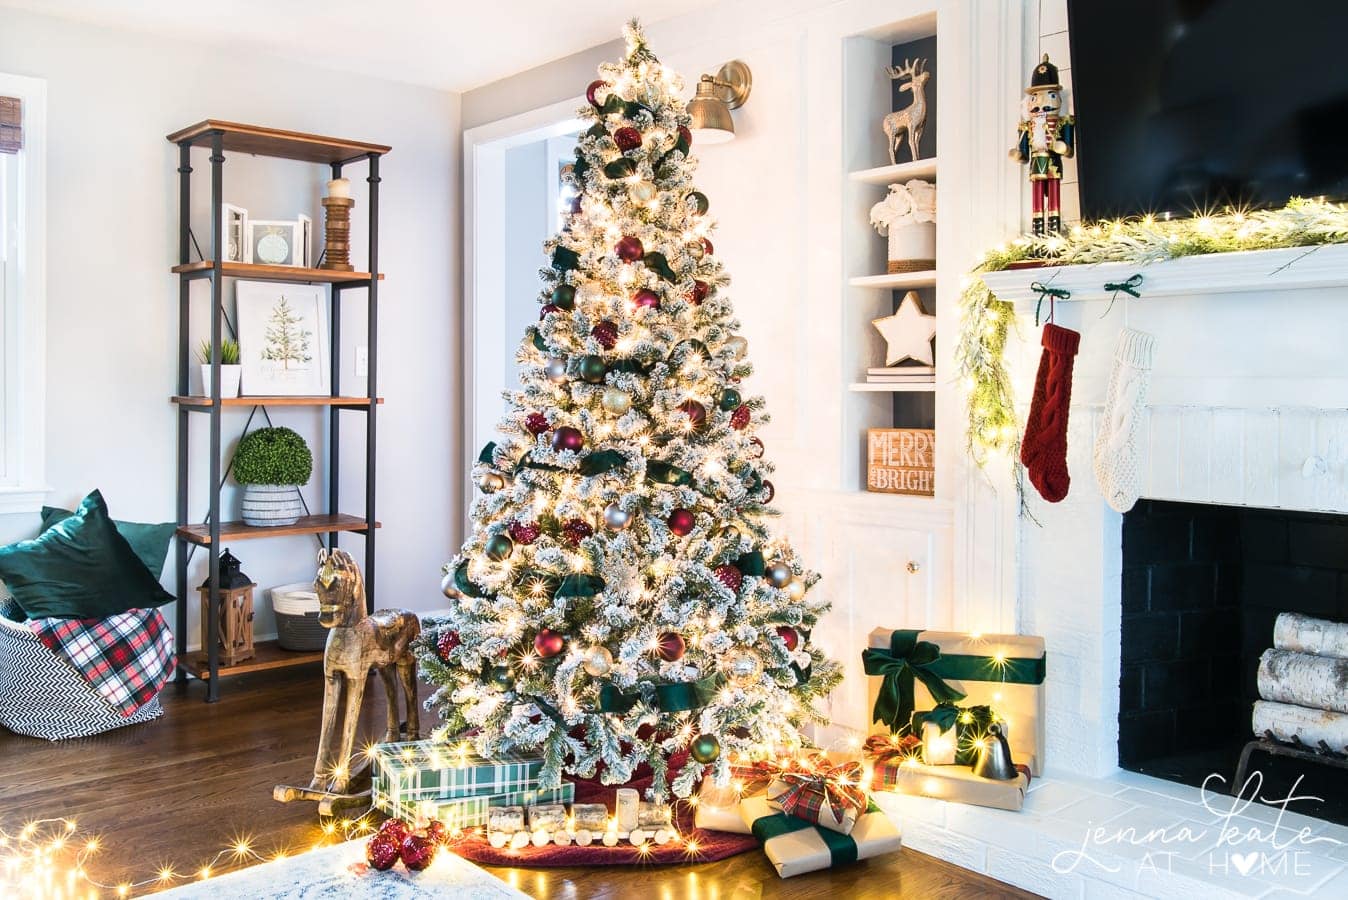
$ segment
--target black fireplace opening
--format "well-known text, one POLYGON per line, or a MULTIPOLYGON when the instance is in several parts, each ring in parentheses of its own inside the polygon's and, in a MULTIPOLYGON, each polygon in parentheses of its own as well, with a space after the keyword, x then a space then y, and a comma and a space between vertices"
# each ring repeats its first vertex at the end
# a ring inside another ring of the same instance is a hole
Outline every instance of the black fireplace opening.
MULTIPOLYGON (((1254 738, 1251 720, 1253 704, 1259 697, 1257 678, 1260 656, 1273 645, 1274 621, 1280 612, 1296 612, 1341 622, 1348 621, 1348 516, 1143 500, 1123 517, 1122 644, 1118 756, 1121 768, 1197 787, 1213 772, 1232 784, 1244 745, 1254 738)), ((1262 798, 1278 801, 1296 785, 1296 794, 1323 797, 1324 803, 1293 803, 1288 810, 1348 825, 1348 769, 1302 759, 1254 753, 1248 770, 1262 773, 1262 798)))

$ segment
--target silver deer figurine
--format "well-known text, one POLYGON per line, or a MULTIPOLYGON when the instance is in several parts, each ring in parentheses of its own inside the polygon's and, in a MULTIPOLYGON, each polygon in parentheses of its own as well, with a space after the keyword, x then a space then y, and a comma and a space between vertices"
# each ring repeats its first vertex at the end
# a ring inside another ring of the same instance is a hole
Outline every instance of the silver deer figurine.
POLYGON ((905 136, 913 160, 919 159, 919 146, 926 122, 927 108, 925 97, 925 87, 931 75, 925 69, 926 60, 919 59, 914 61, 905 60, 903 67, 887 66, 886 71, 891 80, 910 79, 901 85, 899 90, 910 91, 914 100, 907 108, 885 115, 882 125, 888 144, 889 157, 892 164, 897 164, 897 152, 905 136))

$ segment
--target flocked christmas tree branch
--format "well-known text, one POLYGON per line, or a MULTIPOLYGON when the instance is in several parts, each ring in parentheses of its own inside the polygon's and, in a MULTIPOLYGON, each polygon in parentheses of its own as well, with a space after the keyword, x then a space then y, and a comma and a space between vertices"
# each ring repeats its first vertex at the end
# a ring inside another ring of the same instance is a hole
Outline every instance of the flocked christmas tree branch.
POLYGON ((1281 209, 1245 212, 1233 211, 1184 219, 1140 218, 1073 227, 1068 235, 1018 239, 988 252, 970 276, 961 297, 961 324, 956 353, 959 376, 968 396, 967 447, 980 467, 996 454, 1010 456, 1020 484, 1020 431, 1010 379, 1003 360, 1008 334, 1015 319, 1012 303, 996 299, 981 277, 983 273, 999 271, 1024 260, 1044 260, 1052 265, 1083 265, 1125 261, 1141 266, 1179 257, 1226 252, 1302 247, 1348 242, 1348 207, 1320 200, 1294 199, 1281 209))

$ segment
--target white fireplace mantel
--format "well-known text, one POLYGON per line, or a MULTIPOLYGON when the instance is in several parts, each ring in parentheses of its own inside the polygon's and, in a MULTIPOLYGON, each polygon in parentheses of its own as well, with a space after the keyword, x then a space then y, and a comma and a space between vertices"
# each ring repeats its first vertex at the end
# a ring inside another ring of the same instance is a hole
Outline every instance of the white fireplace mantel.
POLYGON ((1123 281, 1138 272, 1144 280, 1137 289, 1142 301, 1159 297, 1348 286, 1348 244, 1327 244, 1314 246, 1198 255, 1141 265, 1134 263, 1106 263, 1007 270, 983 274, 983 280, 999 299, 1030 307, 1038 302, 1040 294, 1031 286, 1036 283, 1071 292, 1070 301, 1109 300, 1114 292, 1103 289, 1106 283, 1123 281))

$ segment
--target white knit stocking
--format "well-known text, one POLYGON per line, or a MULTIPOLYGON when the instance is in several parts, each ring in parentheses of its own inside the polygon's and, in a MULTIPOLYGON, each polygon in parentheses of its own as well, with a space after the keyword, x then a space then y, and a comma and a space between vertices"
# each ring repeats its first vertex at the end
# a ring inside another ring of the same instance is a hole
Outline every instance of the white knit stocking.
POLYGON ((1098 484, 1108 504, 1117 511, 1126 512, 1134 506, 1140 496, 1141 476, 1137 444, 1137 433, 1146 404, 1147 389, 1150 381, 1155 337, 1143 332, 1125 329, 1121 333, 1116 347, 1114 364, 1109 379, 1104 410, 1104 419, 1097 434, 1094 446, 1094 470, 1098 484))

